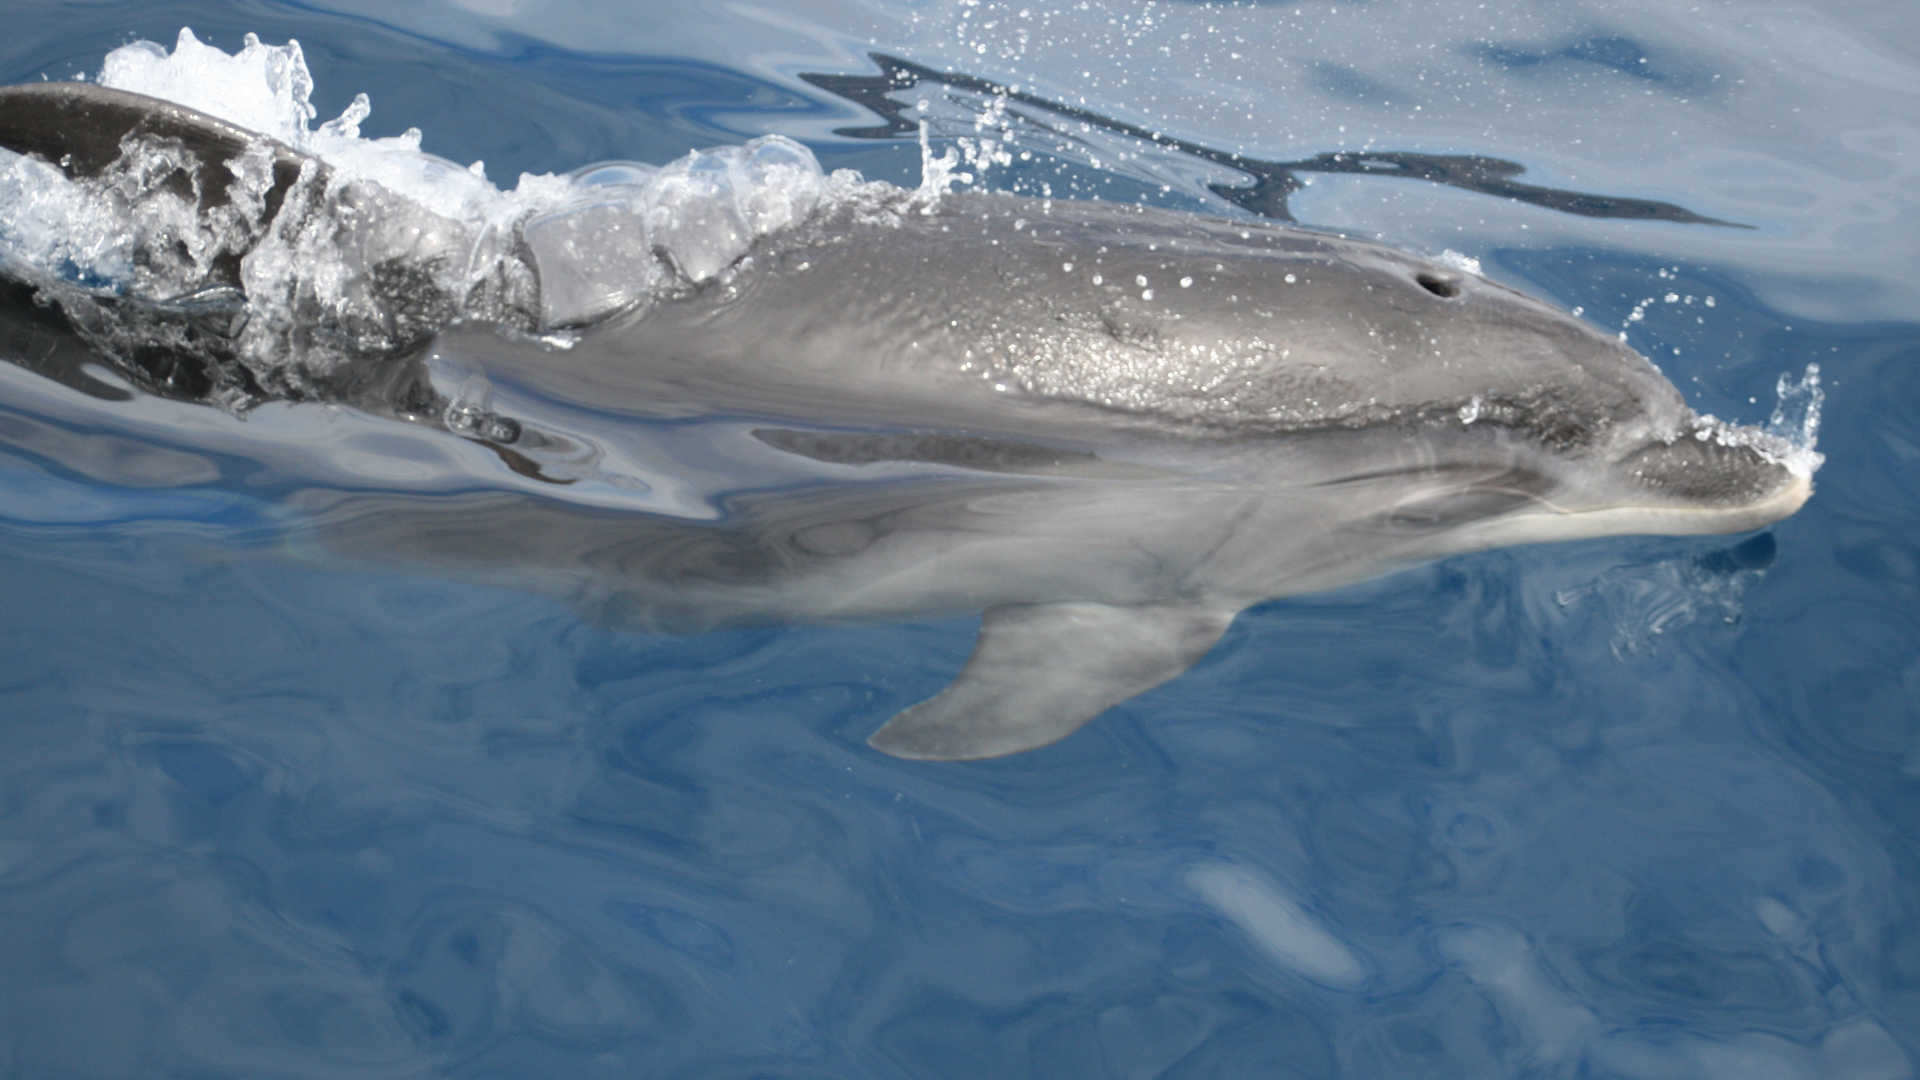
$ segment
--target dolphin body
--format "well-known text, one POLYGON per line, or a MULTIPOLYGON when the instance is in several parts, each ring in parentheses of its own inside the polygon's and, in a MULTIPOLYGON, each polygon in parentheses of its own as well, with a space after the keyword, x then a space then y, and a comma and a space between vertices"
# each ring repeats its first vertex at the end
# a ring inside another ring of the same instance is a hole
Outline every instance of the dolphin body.
MULTIPOLYGON (((983 611, 979 642, 954 683, 880 727, 870 743, 894 756, 957 761, 1015 753, 1059 740, 1108 708, 1186 671, 1250 604, 1364 580, 1427 560, 1503 545, 1624 534, 1722 533, 1757 529, 1796 511, 1811 491, 1808 469, 1787 466, 1758 433, 1698 418, 1651 362, 1557 309, 1473 274, 1368 243, 1290 227, 1109 204, 970 194, 917 202, 902 195, 894 207, 829 205, 795 227, 761 237, 722 280, 671 292, 581 328, 570 349, 549 349, 487 323, 453 321, 402 348, 341 369, 315 393, 435 441, 484 448, 488 480, 435 491, 317 487, 294 499, 332 550, 433 565, 552 593, 606 624, 680 632, 757 622, 871 620, 983 611)), ((0 144, 73 162, 119 140, 122 121, 75 125, 76 107, 158 125, 211 162, 236 152, 233 129, 174 105, 90 87, 41 87, 0 89, 0 144)), ((299 156, 275 147, 276 169, 299 156)))

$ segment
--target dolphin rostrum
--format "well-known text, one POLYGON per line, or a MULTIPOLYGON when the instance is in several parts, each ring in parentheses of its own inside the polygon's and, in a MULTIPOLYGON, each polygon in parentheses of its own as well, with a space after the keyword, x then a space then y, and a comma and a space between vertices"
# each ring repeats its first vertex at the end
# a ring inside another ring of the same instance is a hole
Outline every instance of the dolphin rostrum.
MULTIPOLYGON (((1250 604, 1345 585, 1438 557, 1503 545, 1632 533, 1685 534, 1754 530, 1792 513, 1809 497, 1811 468, 1765 434, 1699 417, 1648 360, 1559 310, 1467 271, 1370 243, 1290 227, 1128 206, 995 195, 874 195, 872 188, 757 237, 724 272, 679 284, 574 326, 567 348, 541 344, 564 268, 524 221, 495 294, 519 296, 482 319, 425 316, 397 339, 286 393, 255 379, 257 395, 330 399, 438 443, 485 447, 485 482, 418 490, 315 488, 296 500, 330 549, 436 565, 554 593, 608 624, 681 631, 754 622, 864 620, 983 611, 975 652, 949 688, 887 721, 870 742, 898 757, 947 760, 993 757, 1053 743, 1108 708, 1185 672, 1250 604)), ((246 150, 246 134, 178 106, 91 86, 0 89, 0 144, 87 175, 142 123, 209 168, 246 150)), ((130 378, 182 395, 121 353, 97 309, 141 305, 38 284, 130 378)), ((324 169, 271 147, 273 205, 249 204, 264 221, 324 169)), ((393 274, 386 286, 393 307, 427 312, 418 275, 393 274)), ((169 300, 133 320, 140 328, 193 315, 169 300)), ((201 328, 172 349, 219 351, 218 333, 201 328)), ((230 292, 238 278, 229 259, 211 285, 230 292)), ((189 184, 203 204, 220 193, 189 184)))

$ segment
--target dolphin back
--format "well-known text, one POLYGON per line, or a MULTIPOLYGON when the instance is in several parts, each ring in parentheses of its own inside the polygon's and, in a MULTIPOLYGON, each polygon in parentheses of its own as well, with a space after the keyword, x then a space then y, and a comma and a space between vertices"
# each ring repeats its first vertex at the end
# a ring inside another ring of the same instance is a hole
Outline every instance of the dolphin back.
MULTIPOLYGON (((762 239, 726 287, 652 307, 597 334, 613 352, 636 340, 656 356, 791 384, 836 380, 877 397, 1005 415, 1033 406, 1058 417, 1080 409, 1162 430, 1247 434, 1446 420, 1469 408, 1487 425, 1503 424, 1568 443, 1603 441, 1625 424, 1676 430, 1687 413, 1680 396, 1648 361, 1565 313, 1485 279, 1375 244, 1286 226, 1111 204, 961 194, 927 205, 831 207, 806 226, 762 239)), ((579 364, 601 363, 591 339, 579 364)))

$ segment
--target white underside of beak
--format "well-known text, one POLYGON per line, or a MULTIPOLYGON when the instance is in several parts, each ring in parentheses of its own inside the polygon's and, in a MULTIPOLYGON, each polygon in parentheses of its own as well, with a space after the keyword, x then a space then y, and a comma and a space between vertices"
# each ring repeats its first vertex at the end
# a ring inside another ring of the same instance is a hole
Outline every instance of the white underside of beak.
POLYGON ((1777 491, 1756 501, 1730 506, 1695 505, 1621 504, 1574 510, 1545 500, 1530 509, 1490 520, 1461 531, 1473 548, 1582 539, 1623 535, 1692 535, 1734 533, 1763 528, 1796 512, 1812 494, 1812 477, 1795 471, 1777 491))

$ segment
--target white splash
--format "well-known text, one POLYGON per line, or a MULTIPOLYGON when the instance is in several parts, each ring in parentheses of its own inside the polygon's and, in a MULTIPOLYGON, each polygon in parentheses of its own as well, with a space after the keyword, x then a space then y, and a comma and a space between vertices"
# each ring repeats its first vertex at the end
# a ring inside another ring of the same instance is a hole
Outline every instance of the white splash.
POLYGON ((1808 475, 1825 461, 1815 450, 1825 394, 1821 384, 1820 369, 1818 363, 1809 363, 1798 381, 1793 380, 1790 373, 1782 373, 1776 383, 1777 403, 1765 428, 1768 434, 1785 441, 1791 453, 1803 459, 1808 475))
POLYGON ((1729 446, 1747 446, 1799 476, 1810 477, 1825 463, 1825 457, 1816 448, 1824 395, 1818 363, 1809 363, 1798 381, 1783 372, 1776 383, 1777 403, 1767 424, 1762 428, 1742 427, 1726 423, 1709 414, 1700 414, 1691 433, 1693 438, 1729 446))
POLYGON ((311 150, 308 126, 316 113, 309 101, 313 83, 300 46, 294 40, 283 46, 265 46, 255 34, 246 34, 242 49, 233 55, 199 41, 189 28, 180 30, 172 53, 152 41, 138 41, 109 52, 96 79, 100 85, 165 99, 211 115, 302 150, 311 150))
POLYGON ((584 169, 565 179, 523 176, 516 194, 535 204, 519 230, 540 277, 541 322, 548 328, 582 325, 643 302, 675 277, 698 285, 718 278, 750 248, 756 238, 799 225, 846 183, 825 177, 809 150, 788 138, 767 135, 741 146, 696 151, 660 169, 634 163, 608 163, 584 169))
POLYGON ((826 204, 868 199, 879 207, 894 190, 845 171, 827 176, 806 146, 777 135, 691 154, 662 167, 622 162, 589 166, 570 175, 525 174, 506 192, 489 182, 481 161, 464 166, 422 151, 420 131, 371 140, 359 134, 373 107, 363 93, 337 118, 314 126, 313 81, 298 42, 273 47, 249 34, 238 52, 228 54, 183 29, 171 50, 143 40, 108 54, 96 81, 102 86, 158 97, 207 113, 265 138, 232 164, 231 207, 208 213, 164 183, 180 150, 161 143, 139 146, 99 177, 73 183, 46 163, 0 153, 0 257, 49 283, 167 303, 203 292, 219 260, 240 254, 238 283, 248 306, 235 354, 258 374, 287 367, 311 373, 337 362, 340 348, 380 348, 393 333, 377 283, 379 274, 401 265, 429 279, 418 284, 440 299, 422 328, 464 318, 492 320, 542 333, 578 326, 645 303, 663 290, 696 286, 721 278, 765 235, 795 227, 826 204), (260 207, 274 183, 268 139, 325 163, 324 184, 311 171, 263 234, 260 207), (317 344, 303 329, 323 321, 340 330, 317 344))

